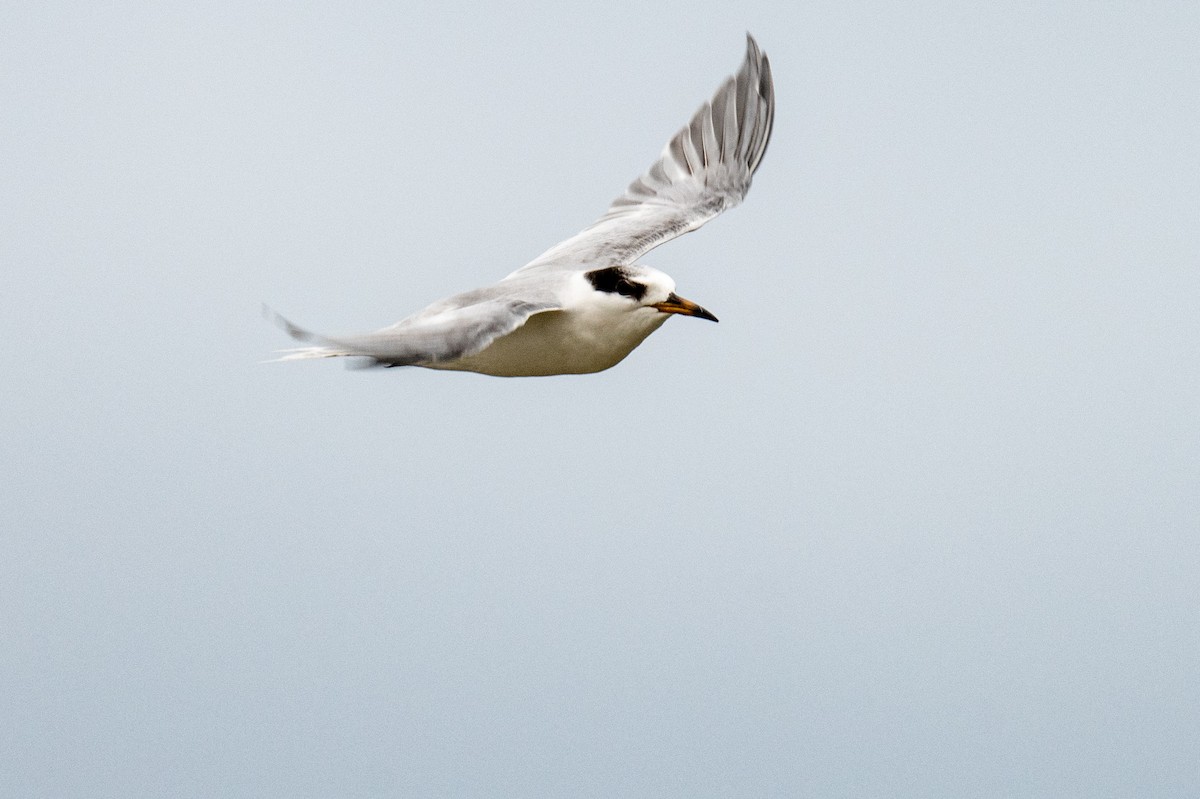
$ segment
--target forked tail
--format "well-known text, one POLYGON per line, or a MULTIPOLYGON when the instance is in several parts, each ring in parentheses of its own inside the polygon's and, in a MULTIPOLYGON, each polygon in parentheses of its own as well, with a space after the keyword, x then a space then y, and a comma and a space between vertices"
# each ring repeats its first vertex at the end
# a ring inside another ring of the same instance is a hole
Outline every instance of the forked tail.
MULTIPOLYGON (((268 363, 299 360, 351 356, 352 352, 332 346, 326 345, 303 347, 276 351, 282 356, 263 362, 268 363)), ((307 330, 296 325, 264 304, 262 308, 264 317, 276 324, 293 338, 299 341, 325 341, 321 337, 307 330)))

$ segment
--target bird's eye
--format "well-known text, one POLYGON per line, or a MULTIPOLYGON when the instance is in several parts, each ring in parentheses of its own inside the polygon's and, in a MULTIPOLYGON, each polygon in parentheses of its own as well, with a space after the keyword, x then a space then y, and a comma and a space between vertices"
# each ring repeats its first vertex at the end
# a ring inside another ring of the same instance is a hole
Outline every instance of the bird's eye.
POLYGON ((647 290, 646 286, 631 280, 623 274, 620 267, 609 267, 589 272, 585 275, 596 291, 607 293, 613 293, 639 300, 643 297, 647 290))

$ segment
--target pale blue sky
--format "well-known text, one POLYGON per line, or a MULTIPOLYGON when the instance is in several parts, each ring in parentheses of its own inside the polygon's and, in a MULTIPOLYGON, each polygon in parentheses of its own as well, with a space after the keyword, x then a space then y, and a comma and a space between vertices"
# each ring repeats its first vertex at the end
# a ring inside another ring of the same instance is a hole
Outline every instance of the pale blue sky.
POLYGON ((32 4, 0 10, 0 326, 7 387, 0 395, 0 636, 0 794, 7 796, 1184 797, 1200 793, 1200 57, 1200 7, 1193 3, 614 3, 588 5, 220 4, 32 4), (511 380, 413 370, 350 372, 333 363, 258 364, 288 340, 258 316, 261 301, 318 330, 384 326, 439 297, 497 279, 594 219, 740 61, 747 29, 773 60, 778 102, 774 139, 745 205, 645 258, 723 321, 672 320, 615 370, 593 376, 511 380))

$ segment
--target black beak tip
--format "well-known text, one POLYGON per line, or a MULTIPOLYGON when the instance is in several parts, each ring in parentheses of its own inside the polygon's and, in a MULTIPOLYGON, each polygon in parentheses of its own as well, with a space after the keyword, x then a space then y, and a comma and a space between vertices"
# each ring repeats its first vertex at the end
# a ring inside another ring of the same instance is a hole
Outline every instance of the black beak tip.
POLYGON ((666 300, 652 306, 664 313, 673 314, 679 314, 711 321, 718 322, 718 318, 706 309, 693 302, 682 298, 672 292, 666 300))

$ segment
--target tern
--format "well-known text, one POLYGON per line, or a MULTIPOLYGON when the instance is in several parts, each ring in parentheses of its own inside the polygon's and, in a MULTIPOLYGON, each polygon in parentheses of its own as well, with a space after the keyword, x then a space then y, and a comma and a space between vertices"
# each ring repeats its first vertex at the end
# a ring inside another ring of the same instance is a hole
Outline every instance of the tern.
POLYGON ((665 147, 659 159, 622 194, 597 221, 493 285, 443 299, 393 325, 371 333, 340 336, 316 335, 271 312, 277 322, 294 338, 312 345, 286 352, 280 360, 340 357, 361 358, 369 365, 468 371, 503 377, 596 373, 616 365, 674 314, 718 321, 707 309, 676 294, 673 278, 636 260, 662 243, 694 230, 742 201, 767 147, 773 125, 774 95, 769 61, 748 33, 745 59, 736 75, 728 78, 665 147))

